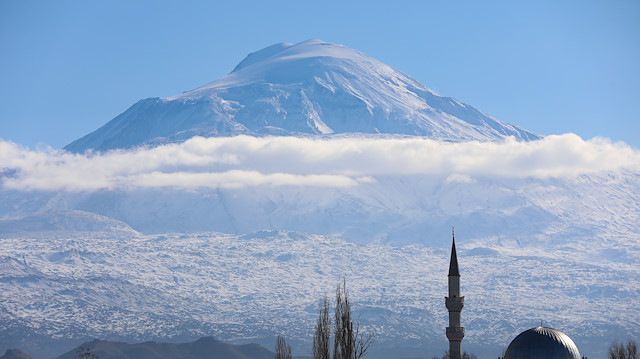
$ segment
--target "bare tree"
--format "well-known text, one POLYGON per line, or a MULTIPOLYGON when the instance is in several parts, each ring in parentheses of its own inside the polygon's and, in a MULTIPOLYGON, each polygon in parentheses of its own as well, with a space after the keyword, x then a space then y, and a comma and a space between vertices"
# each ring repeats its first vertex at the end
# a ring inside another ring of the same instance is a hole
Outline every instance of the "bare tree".
POLYGON ((342 285, 339 284, 336 290, 336 301, 334 317, 334 346, 333 359, 359 359, 364 356, 372 343, 373 337, 373 333, 366 334, 361 331, 359 321, 356 321, 355 326, 351 317, 352 311, 346 286, 346 279, 344 279, 342 285))
POLYGON ((81 346, 76 352, 76 358, 79 359, 99 359, 99 356, 96 355, 91 353, 89 348, 87 348, 83 346, 81 346))
MULTIPOLYGON (((471 353, 463 352, 461 359, 477 359, 477 357, 475 354, 471 353)), ((442 359, 449 359, 451 358, 450 354, 449 350, 445 351, 441 358, 442 359)), ((434 359, 438 359, 440 358, 434 357, 432 358, 434 359)))
POLYGON ((616 341, 612 343, 609 349, 608 354, 608 359, 638 359, 637 345, 634 340, 629 340, 628 339, 626 343, 619 343, 616 341))
POLYGON ((319 313, 313 343, 313 359, 330 359, 330 349, 329 345, 330 341, 330 326, 331 324, 329 318, 329 302, 325 294, 323 301, 319 304, 319 313))
POLYGON ((275 350, 275 359, 292 359, 291 348, 288 344, 287 345, 285 340, 282 336, 278 336, 276 341, 275 350))
MULTIPOLYGON (((350 317, 350 303, 348 297, 348 292, 345 299, 342 288, 339 283, 336 290, 334 318, 334 335, 333 358, 336 359, 351 359, 346 353, 350 353, 350 344, 346 338, 351 338, 350 329, 352 329, 350 317)), ((346 281, 346 279, 344 279, 343 286, 346 281)))

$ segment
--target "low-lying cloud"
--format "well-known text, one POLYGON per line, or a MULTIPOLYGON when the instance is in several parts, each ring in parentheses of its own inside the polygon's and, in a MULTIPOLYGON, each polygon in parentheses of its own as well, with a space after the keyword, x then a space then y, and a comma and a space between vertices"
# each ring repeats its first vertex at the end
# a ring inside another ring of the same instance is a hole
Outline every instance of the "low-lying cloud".
POLYGON ((511 139, 501 142, 442 142, 419 137, 391 137, 383 138, 361 137, 308 138, 286 137, 254 137, 246 136, 215 138, 195 137, 183 143, 128 150, 116 150, 103 153, 75 154, 60 150, 32 150, 8 141, 0 141, 0 182, 3 189, 89 191, 98 189, 172 187, 191 189, 200 188, 240 188, 250 186, 304 186, 349 187, 373 181, 380 176, 437 175, 447 182, 472 182, 474 177, 541 178, 574 176, 601 171, 640 170, 640 152, 623 143, 598 138, 586 141, 573 134, 547 136, 539 141, 521 142, 511 139))

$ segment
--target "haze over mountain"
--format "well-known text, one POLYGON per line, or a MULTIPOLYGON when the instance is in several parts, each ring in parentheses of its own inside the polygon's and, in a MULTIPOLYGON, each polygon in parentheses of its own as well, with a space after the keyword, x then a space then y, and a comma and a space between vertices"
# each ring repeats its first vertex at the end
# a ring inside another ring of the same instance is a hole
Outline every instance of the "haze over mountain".
POLYGON ((640 286, 640 151, 605 139, 584 140, 573 134, 540 136, 501 122, 452 98, 442 97, 402 73, 345 46, 312 40, 295 45, 278 43, 248 56, 228 76, 177 96, 142 100, 95 132, 68 145, 66 150, 34 150, 0 140, 0 313, 0 349, 17 347, 41 359, 54 347, 67 350, 91 338, 134 342, 152 340, 186 341, 209 335, 233 343, 257 342, 271 349, 275 336, 282 333, 294 346, 294 354, 309 355, 318 300, 346 276, 363 328, 377 332, 373 358, 435 356, 446 350, 446 281, 452 225, 456 227, 463 294, 467 297, 461 321, 467 329, 464 346, 482 357, 497 357, 516 334, 538 324, 540 319, 570 335, 587 357, 605 356, 606 345, 614 339, 640 336, 640 286))
POLYGON ((503 123, 470 106, 449 97, 442 97, 411 77, 357 51, 338 44, 313 39, 297 44, 279 43, 248 55, 229 75, 200 87, 169 98, 151 98, 140 101, 96 131, 67 145, 65 149, 75 152, 83 152, 89 149, 100 150, 182 141, 194 136, 273 135, 292 135, 362 133, 374 134, 378 133, 415 135, 450 141, 479 140, 496 140, 511 136, 521 140, 533 140, 541 137, 514 125, 503 123))

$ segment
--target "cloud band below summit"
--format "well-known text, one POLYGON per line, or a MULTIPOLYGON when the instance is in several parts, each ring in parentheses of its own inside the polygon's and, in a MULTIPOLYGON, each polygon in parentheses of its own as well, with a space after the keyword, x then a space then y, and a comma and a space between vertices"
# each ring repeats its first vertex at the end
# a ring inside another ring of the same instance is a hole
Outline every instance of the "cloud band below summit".
POLYGON ((57 150, 36 151, 21 147, 11 142, 0 142, 0 166, 4 175, 0 177, 3 189, 88 191, 101 189, 171 187, 190 189, 201 188, 240 188, 248 186, 304 186, 345 187, 356 186, 380 176, 434 175, 450 181, 457 178, 469 182, 473 177, 540 178, 574 176, 601 171, 640 170, 640 152, 621 142, 613 143, 605 139, 584 140, 573 134, 548 136, 538 141, 523 142, 510 139, 500 142, 442 142, 419 137, 388 137, 384 138, 362 137, 303 138, 295 137, 256 137, 246 136, 207 138, 196 137, 182 143, 165 145, 153 148, 141 148, 79 155, 57 150))

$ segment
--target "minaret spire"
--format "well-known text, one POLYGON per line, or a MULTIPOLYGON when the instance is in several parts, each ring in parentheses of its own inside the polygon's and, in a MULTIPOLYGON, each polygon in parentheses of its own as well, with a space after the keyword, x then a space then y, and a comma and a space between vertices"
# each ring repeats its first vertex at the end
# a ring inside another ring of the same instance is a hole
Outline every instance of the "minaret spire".
POLYGON ((452 246, 451 255, 448 278, 449 296, 445 298, 445 303, 449 313, 449 325, 446 329, 446 334, 450 344, 450 359, 460 359, 462 355, 461 346, 461 342, 465 334, 464 327, 461 326, 461 311, 464 305, 464 297, 460 295, 460 275, 455 244, 455 233, 452 227, 452 246))
POLYGON ((452 229, 452 238, 453 236, 450 263, 448 276, 460 276, 456 250, 455 243, 455 232, 453 228, 452 229))

